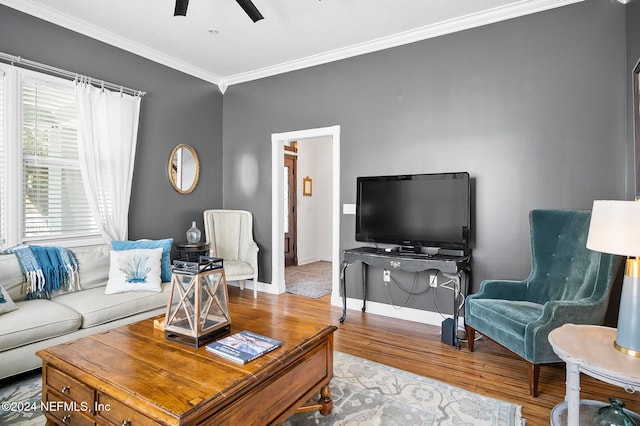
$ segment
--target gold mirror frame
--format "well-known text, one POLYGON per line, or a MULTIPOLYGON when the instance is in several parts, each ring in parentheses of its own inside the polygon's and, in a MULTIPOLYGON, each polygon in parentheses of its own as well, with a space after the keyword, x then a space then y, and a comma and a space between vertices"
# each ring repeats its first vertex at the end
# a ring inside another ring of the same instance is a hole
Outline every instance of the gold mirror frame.
POLYGON ((191 193, 195 188, 198 182, 199 178, 200 165, 198 156, 195 150, 192 146, 184 144, 178 144, 172 151, 168 163, 168 173, 169 179, 173 187, 178 193, 185 194, 191 193))

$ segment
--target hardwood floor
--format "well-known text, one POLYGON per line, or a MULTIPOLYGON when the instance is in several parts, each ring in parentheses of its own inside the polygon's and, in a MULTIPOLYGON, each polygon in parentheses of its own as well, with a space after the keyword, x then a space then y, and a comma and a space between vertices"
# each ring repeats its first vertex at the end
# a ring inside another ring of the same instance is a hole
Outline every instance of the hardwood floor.
MULTIPOLYGON (((528 396, 527 369, 525 362, 493 342, 485 339, 475 342, 475 352, 469 353, 465 343, 461 350, 440 342, 440 327, 399 320, 373 314, 363 313, 358 310, 349 310, 344 324, 340 325, 341 308, 330 306, 330 296, 313 299, 286 293, 278 296, 261 293, 254 300, 252 291, 241 291, 235 287, 229 287, 230 302, 265 309, 272 309, 289 314, 310 317, 335 325, 339 328, 334 334, 334 349, 438 380, 481 394, 521 405, 523 418, 528 420, 527 426, 549 425, 549 418, 552 407, 564 400, 565 390, 565 371, 563 363, 541 367, 538 398, 528 396)), ((640 393, 630 394, 619 388, 581 375, 581 399, 607 401, 609 396, 615 396, 624 400, 628 409, 640 413, 640 393)))

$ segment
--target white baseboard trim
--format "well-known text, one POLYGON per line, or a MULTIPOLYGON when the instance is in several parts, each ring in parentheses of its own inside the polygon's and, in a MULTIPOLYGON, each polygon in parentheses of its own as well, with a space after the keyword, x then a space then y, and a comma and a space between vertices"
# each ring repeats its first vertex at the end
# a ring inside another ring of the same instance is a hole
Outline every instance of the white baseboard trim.
POLYGON ((332 261, 330 257, 316 256, 312 256, 314 257, 309 257, 301 259, 298 259, 298 266, 302 266, 308 264, 317 262, 322 261, 330 262, 332 261))
MULTIPOLYGON (((262 292, 270 294, 280 294, 284 291, 279 291, 278 286, 273 285, 269 283, 258 282, 258 286, 257 289, 258 293, 262 292)), ((253 291, 254 285, 253 280, 249 279, 245 281, 245 290, 253 291)), ((240 287, 240 281, 228 281, 227 286, 240 287)))
MULTIPOLYGON (((441 326, 445 318, 452 318, 451 314, 440 314, 436 312, 404 307, 400 308, 396 308, 388 304, 371 301, 367 301, 366 310, 367 313, 380 315, 392 318, 411 321, 436 326, 441 326)), ((262 292, 275 295, 284 293, 277 286, 268 283, 258 282, 258 293, 262 292)), ((357 311, 361 312, 363 300, 352 298, 347 298, 347 320, 349 316, 349 310, 357 311)), ((332 293, 331 302, 332 306, 342 307, 342 298, 332 293)), ((253 291, 253 280, 246 280, 245 291, 253 291)), ((458 327, 464 327, 464 318, 459 316, 458 321, 458 327)), ((226 285, 239 287, 239 281, 231 281, 226 285)))
POLYGON ((312 257, 303 258, 299 258, 298 261, 298 266, 302 266, 308 264, 313 263, 318 261, 318 258, 315 256, 310 256, 312 257))
MULTIPOLYGON (((366 313, 375 314, 389 317, 399 319, 437 326, 441 326, 445 318, 452 318, 451 314, 442 314, 435 312, 406 307, 396 308, 388 304, 370 301, 366 302, 366 313)), ((361 299, 347 298, 347 322, 349 317, 349 310, 352 310, 361 312, 363 303, 361 299)), ((342 297, 332 294, 331 303, 334 306, 343 307, 342 297)), ((458 321, 458 327, 464 327, 464 318, 459 316, 458 321)))

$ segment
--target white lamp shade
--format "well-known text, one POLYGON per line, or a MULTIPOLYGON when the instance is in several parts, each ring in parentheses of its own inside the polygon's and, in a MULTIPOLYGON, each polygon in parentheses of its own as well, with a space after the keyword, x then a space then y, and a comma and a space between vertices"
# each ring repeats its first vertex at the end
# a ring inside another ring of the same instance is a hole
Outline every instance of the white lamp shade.
POLYGON ((589 232, 586 247, 591 250, 630 257, 640 257, 640 201, 596 200, 593 204, 589 232))

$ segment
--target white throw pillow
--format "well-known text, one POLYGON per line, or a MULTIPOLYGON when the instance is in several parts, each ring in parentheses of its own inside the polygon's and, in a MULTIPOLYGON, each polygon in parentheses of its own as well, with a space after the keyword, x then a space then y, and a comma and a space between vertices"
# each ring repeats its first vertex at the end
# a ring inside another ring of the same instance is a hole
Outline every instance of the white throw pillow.
POLYGON ((17 307, 12 300, 10 296, 2 286, 0 286, 0 315, 17 309, 17 307))
POLYGON ((110 250, 110 260, 109 279, 105 290, 105 294, 111 294, 135 291, 146 291, 161 292, 161 266, 162 248, 156 248, 154 249, 110 250))

